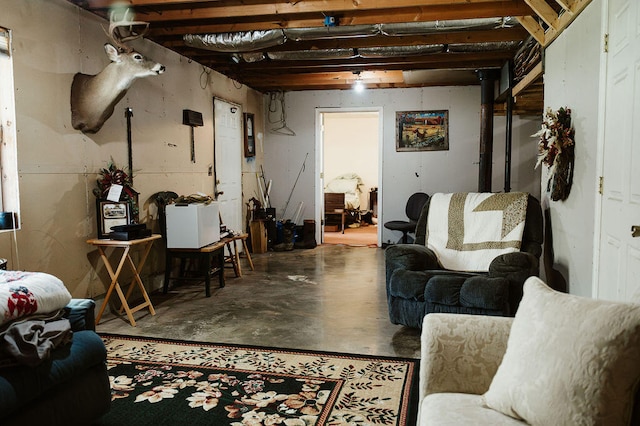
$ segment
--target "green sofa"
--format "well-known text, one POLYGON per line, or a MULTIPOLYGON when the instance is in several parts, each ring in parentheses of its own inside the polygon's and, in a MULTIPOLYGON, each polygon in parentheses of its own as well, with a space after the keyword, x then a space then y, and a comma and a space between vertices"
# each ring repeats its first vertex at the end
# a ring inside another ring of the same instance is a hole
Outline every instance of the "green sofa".
POLYGON ((73 332, 71 343, 55 348, 48 359, 35 367, 21 366, 0 368, 0 424, 4 426, 24 425, 87 425, 100 417, 110 409, 111 395, 109 378, 106 367, 106 349, 100 337, 95 331, 94 313, 95 301, 88 299, 72 299, 65 309, 64 317, 68 318, 73 332))

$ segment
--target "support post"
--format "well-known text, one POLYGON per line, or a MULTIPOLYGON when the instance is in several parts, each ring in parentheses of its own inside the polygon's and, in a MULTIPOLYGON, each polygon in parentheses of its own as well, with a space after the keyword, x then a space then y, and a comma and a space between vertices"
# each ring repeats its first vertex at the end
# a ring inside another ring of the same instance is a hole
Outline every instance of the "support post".
POLYGON ((504 190, 507 193, 511 191, 511 168, 512 146, 512 129, 513 107, 513 98, 511 94, 511 88, 509 88, 506 103, 506 132, 505 149, 504 190))
POLYGON ((511 168, 512 146, 512 131, 513 110, 514 100, 512 95, 513 79, 513 63, 509 60, 508 67, 508 84, 506 104, 506 125, 505 156, 505 166, 504 175, 505 173, 504 191, 507 193, 511 191, 511 168))
POLYGON ((478 192, 491 192, 492 170, 493 134, 494 98, 496 76, 496 72, 492 70, 480 70, 478 74, 481 84, 481 119, 480 142, 479 167, 479 173, 478 192))

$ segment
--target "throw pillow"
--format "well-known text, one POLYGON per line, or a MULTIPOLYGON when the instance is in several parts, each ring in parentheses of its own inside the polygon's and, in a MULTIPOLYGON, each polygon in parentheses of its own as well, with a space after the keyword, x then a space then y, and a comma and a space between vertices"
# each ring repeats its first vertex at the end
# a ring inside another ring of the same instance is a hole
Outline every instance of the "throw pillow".
POLYGON ((640 377, 640 305, 610 302, 560 293, 553 290, 535 276, 525 281, 523 297, 513 323, 506 352, 488 391, 484 394, 486 403, 489 407, 533 425, 629 425, 634 396, 640 377))

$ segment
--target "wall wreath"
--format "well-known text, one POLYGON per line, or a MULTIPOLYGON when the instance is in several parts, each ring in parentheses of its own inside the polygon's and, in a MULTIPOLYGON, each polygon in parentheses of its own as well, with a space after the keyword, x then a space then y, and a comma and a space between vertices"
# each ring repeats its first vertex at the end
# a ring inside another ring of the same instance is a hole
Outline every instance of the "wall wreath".
POLYGON ((566 200, 570 192, 573 180, 575 153, 575 131, 571 123, 571 109, 562 107, 555 111, 548 107, 543 117, 541 129, 532 136, 539 138, 536 168, 541 164, 547 165, 549 169, 549 175, 547 185, 547 192, 550 192, 552 201, 566 200))

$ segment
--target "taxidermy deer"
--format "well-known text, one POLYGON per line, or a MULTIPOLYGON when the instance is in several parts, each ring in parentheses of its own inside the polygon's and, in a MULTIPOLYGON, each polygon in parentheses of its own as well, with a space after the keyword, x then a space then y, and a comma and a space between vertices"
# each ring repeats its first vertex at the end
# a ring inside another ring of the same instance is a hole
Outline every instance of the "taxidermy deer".
POLYGON ((74 76, 71 89, 71 107, 73 128, 86 133, 95 133, 99 131, 107 119, 112 115, 115 106, 124 96, 135 79, 160 74, 165 71, 165 66, 148 59, 125 44, 125 42, 144 36, 148 30, 148 23, 129 20, 127 11, 122 19, 116 22, 112 13, 108 33, 108 35, 113 44, 105 44, 104 49, 111 62, 99 73, 95 75, 89 75, 78 73, 74 76), (142 32, 135 32, 134 28, 142 25, 146 26, 142 32), (122 30, 128 26, 128 31, 122 30))

